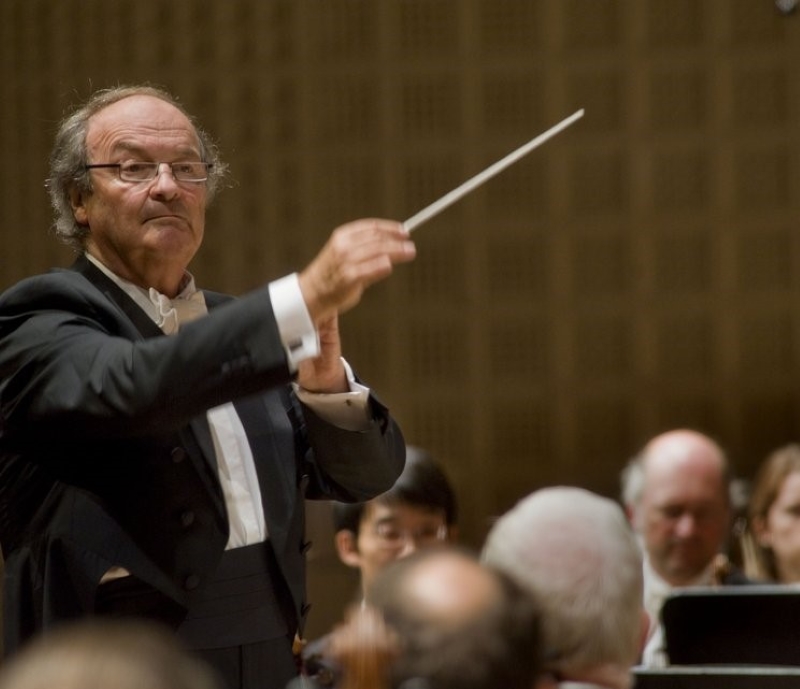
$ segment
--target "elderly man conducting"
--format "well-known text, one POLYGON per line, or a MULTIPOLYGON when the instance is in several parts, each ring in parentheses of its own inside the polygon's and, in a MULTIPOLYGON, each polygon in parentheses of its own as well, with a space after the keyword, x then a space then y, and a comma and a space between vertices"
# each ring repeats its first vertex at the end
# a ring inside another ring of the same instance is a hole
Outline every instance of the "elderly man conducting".
POLYGON ((414 257, 414 247, 399 222, 369 218, 341 226, 304 270, 266 284, 237 299, 197 288, 188 267, 204 238, 206 208, 226 172, 212 141, 169 93, 144 85, 98 92, 61 122, 53 149, 48 186, 56 213, 56 233, 80 254, 73 266, 21 281, 0 297, 0 534, 5 559, 5 651, 13 653, 26 639, 67 619, 98 615, 154 618, 171 626, 186 645, 215 666, 231 689, 281 689, 297 672, 291 643, 306 614, 303 517, 305 497, 364 501, 390 488, 404 467, 403 437, 386 410, 355 377, 341 356, 337 316, 356 305, 365 289, 414 257))

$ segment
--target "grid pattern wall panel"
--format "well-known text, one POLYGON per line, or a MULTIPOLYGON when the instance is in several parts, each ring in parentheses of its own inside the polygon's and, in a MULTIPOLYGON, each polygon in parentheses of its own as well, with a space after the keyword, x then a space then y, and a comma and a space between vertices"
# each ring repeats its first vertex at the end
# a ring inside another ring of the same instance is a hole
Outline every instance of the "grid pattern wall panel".
POLYGON ((705 311, 698 313, 679 313, 675 315, 665 314, 658 323, 658 338, 656 348, 660 375, 679 381, 695 381, 707 379, 714 374, 716 363, 714 356, 715 351, 714 324, 705 311))
POLYGON ((695 382, 683 389, 676 388, 664 391, 657 396, 655 421, 654 428, 661 429, 690 427, 699 428, 722 428, 723 420, 721 410, 715 399, 713 387, 705 384, 695 382))
POLYGON ((795 229, 771 228, 767 221, 752 230, 745 228, 735 236, 737 284, 743 295, 762 295, 767 298, 767 292, 777 297, 790 295, 795 277, 795 253, 793 249, 798 239, 795 229))
POLYGON ((691 212, 698 213, 708 209, 711 204, 711 187, 709 176, 708 152, 702 146, 690 144, 686 146, 667 146, 653 152, 651 188, 652 194, 650 201, 655 212, 666 214, 678 212, 691 212))
POLYGON ((217 139, 231 169, 231 182, 209 209, 205 244, 192 266, 201 285, 239 293, 307 264, 335 226, 359 216, 407 217, 581 106, 587 113, 581 121, 418 230, 418 259, 367 293, 360 306, 342 319, 346 355, 398 416, 410 442, 429 447, 446 464, 462 496, 462 537, 478 544, 492 518, 535 487, 557 482, 578 484, 615 496, 619 469, 650 435, 681 424, 717 435, 745 476, 774 445, 800 439, 800 283, 795 276, 800 260, 800 15, 781 16, 769 0, 535 0, 118 0, 7 0, 0 4, 0 209, 0 285, 71 259, 47 233, 51 218, 43 183, 54 126, 65 109, 97 87, 149 80, 174 92, 217 139))

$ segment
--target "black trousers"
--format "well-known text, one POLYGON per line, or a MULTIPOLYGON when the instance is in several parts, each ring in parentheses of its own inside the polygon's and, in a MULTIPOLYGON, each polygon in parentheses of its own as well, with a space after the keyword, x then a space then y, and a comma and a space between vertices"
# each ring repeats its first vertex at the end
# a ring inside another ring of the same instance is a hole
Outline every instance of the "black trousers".
POLYGON ((292 648, 295 626, 292 622, 291 605, 285 585, 277 568, 269 542, 226 551, 214 577, 193 599, 184 620, 184 609, 146 583, 131 576, 101 584, 98 588, 96 610, 98 614, 119 617, 142 617, 158 620, 172 627, 187 648, 212 666, 223 681, 226 689, 283 689, 299 672, 292 648))
POLYGON ((228 689, 285 689, 288 683, 298 676, 297 666, 292 653, 292 640, 284 637, 276 639, 231 647, 208 649, 198 649, 193 652, 210 664, 220 677, 228 689))

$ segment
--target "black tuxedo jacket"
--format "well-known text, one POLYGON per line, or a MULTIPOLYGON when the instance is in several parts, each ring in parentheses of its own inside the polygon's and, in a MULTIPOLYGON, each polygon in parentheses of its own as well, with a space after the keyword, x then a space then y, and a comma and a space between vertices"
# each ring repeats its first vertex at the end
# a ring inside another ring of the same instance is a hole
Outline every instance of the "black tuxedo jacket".
POLYGON ((304 559, 304 497, 350 501, 369 499, 390 487, 402 469, 405 451, 401 433, 381 404, 371 397, 372 425, 366 432, 347 432, 326 423, 294 398, 267 286, 237 299, 205 291, 210 315, 182 327, 179 333, 167 337, 125 293, 84 257, 69 270, 57 270, 22 281, 0 297, 0 540, 5 558, 4 624, 6 654, 14 651, 24 639, 56 622, 91 613, 99 580, 113 566, 121 566, 186 609, 215 569, 228 539, 228 523, 205 413, 208 408, 233 400, 253 450, 271 544, 292 599, 293 623, 301 626, 306 611, 304 559))

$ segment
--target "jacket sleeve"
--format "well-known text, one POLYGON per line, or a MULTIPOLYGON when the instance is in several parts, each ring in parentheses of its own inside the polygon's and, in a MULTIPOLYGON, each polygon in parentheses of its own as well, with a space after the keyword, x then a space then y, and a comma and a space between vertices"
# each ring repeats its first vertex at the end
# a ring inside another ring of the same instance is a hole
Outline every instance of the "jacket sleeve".
POLYGON ((63 271, 25 280, 0 297, 0 411, 4 426, 31 434, 50 434, 63 440, 152 434, 177 428, 205 409, 288 382, 291 376, 275 322, 267 288, 262 288, 212 310, 207 317, 188 324, 175 335, 144 338, 116 306, 79 274, 63 271))
POLYGON ((370 427, 363 431, 349 431, 341 429, 323 420, 308 407, 299 403, 311 451, 308 456, 310 475, 316 479, 309 482, 305 497, 334 499, 345 502, 361 501, 370 499, 390 488, 402 471, 405 461, 405 443, 400 429, 385 406, 371 394, 369 402, 371 416, 370 427))

